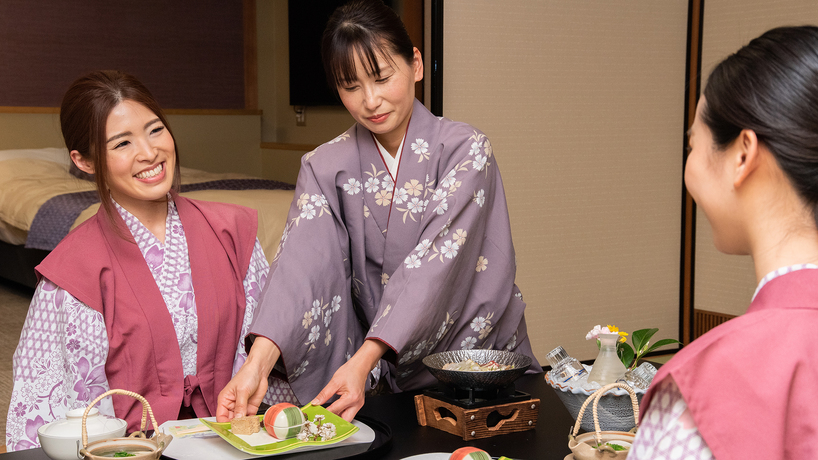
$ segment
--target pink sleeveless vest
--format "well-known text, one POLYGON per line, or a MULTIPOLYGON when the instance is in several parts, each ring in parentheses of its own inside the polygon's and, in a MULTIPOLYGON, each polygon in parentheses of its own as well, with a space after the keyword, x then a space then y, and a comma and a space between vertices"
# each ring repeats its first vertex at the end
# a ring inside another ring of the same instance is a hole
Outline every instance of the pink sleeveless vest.
MULTIPOLYGON (((215 415, 218 395, 231 378, 235 349, 240 337, 245 307, 244 279, 248 269, 256 238, 257 216, 254 210, 232 205, 191 200, 177 195, 174 199, 187 239, 198 320, 197 376, 185 376, 175 331, 168 310, 157 285, 135 241, 119 215, 115 215, 116 229, 112 227, 104 208, 69 234, 36 269, 38 276, 47 278, 79 300, 103 315, 109 342, 109 352, 105 368, 110 388, 126 389, 143 395, 150 404, 158 423, 176 419, 183 402, 192 407, 199 416, 215 415)), ((116 416, 128 420, 128 432, 138 430, 142 414, 141 403, 131 397, 115 395, 113 400, 116 416)))
POLYGON ((814 351, 815 335, 818 328, 818 269, 802 269, 773 279, 763 287, 745 313, 710 331, 691 343, 660 369, 642 402, 642 416, 652 402, 653 391, 662 379, 671 375, 679 388, 704 440, 718 459, 791 459, 814 458, 818 452, 814 444, 818 437, 818 352, 814 351))

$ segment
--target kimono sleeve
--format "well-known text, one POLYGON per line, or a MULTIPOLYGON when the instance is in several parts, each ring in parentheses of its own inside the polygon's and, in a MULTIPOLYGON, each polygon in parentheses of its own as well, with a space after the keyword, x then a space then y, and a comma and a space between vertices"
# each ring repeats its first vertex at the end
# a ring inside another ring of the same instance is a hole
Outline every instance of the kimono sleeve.
MULTIPOLYGON (((507 311, 512 297, 515 293, 514 278, 516 271, 507 210, 500 176, 492 157, 490 144, 484 135, 476 132, 472 142, 464 142, 436 183, 427 179, 425 190, 415 189, 414 193, 421 196, 423 227, 415 247, 389 278, 379 308, 377 319, 369 330, 367 338, 384 341, 396 352, 398 366, 415 362, 441 345, 443 349, 460 348, 460 343, 450 343, 465 329, 477 327, 480 342, 476 346, 504 346, 506 343, 494 343, 490 333, 507 311), (490 276, 481 275, 489 259, 494 273, 490 276)), ((417 203, 410 192, 405 206, 398 202, 406 193, 399 189, 393 211, 404 212, 403 221, 414 218, 412 203, 417 203)), ((523 303, 520 310, 505 337, 506 342, 520 323, 523 303)))
MULTIPOLYGON (((261 244, 257 238, 254 248, 247 274, 243 282, 246 300, 246 308, 239 342, 234 360, 233 375, 235 375, 246 360, 247 356, 245 345, 245 339, 248 334, 263 289, 266 283, 270 267, 266 260, 261 244)), ((268 379, 268 390, 263 400, 267 404, 272 405, 282 402, 288 402, 294 404, 299 404, 288 384, 271 375, 268 379)))
POLYGON ((334 166, 308 161, 309 155, 303 160, 296 187, 294 201, 290 208, 285 229, 251 328, 251 333, 269 338, 280 348, 284 369, 276 368, 283 371, 299 400, 307 401, 314 397, 351 352, 355 342, 360 343, 363 333, 355 315, 351 299, 352 268, 349 259, 349 237, 343 221, 343 210, 334 186, 334 166), (322 166, 326 171, 316 172, 322 166))
MULTIPOLYGON (((94 399, 109 389, 105 368, 108 351, 108 340, 102 315, 79 301, 44 277, 38 285, 31 303, 22 331, 20 341, 13 357, 13 387, 6 425, 6 445, 9 452, 38 447, 37 429, 46 423, 65 417, 67 411, 86 407, 94 399)), ((98 406, 101 414, 115 416, 111 398, 105 398, 98 406)))

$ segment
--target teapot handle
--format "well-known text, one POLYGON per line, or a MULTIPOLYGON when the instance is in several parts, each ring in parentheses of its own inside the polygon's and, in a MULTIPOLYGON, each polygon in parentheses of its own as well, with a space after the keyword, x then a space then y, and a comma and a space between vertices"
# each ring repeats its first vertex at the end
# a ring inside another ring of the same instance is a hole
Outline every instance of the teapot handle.
POLYGON ((143 408, 143 412, 140 427, 140 431, 131 435, 133 437, 135 434, 144 438, 144 432, 146 428, 148 414, 155 430, 158 426, 150 406, 146 399, 142 396, 134 392, 118 389, 112 389, 99 396, 87 406, 83 414, 82 421, 82 443, 83 449, 87 448, 88 440, 86 423, 87 417, 91 409, 101 400, 109 395, 118 394, 132 397, 142 402, 143 408))
POLYGON ((598 406, 599 400, 605 392, 614 388, 622 388, 628 391, 630 395, 636 427, 638 428, 639 420, 639 409, 638 400, 633 388, 623 382, 616 382, 604 386, 598 389, 587 398, 581 407, 578 414, 573 431, 573 436, 576 437, 579 431, 586 407, 593 401, 593 415, 595 431, 595 435, 598 444, 601 444, 601 431, 598 418, 598 406))

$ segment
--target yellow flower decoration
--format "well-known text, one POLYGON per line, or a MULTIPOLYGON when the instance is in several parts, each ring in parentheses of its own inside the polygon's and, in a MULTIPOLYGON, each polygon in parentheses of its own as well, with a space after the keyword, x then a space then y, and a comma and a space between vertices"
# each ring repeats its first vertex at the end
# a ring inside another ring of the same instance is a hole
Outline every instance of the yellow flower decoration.
POLYGON ((607 325, 607 327, 611 333, 617 333, 620 335, 619 342, 623 343, 627 341, 627 339, 628 333, 621 331, 619 331, 618 327, 617 327, 613 325, 607 325))

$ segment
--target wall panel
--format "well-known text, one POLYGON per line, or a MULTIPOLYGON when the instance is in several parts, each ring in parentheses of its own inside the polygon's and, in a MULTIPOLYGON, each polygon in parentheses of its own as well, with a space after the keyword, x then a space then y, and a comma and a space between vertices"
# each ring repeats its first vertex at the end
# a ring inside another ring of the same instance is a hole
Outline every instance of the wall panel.
POLYGON ((243 2, 238 0, 179 0, 172 2, 157 0, 142 0, 138 2, 112 2, 101 0, 68 1, 44 0, 33 2, 22 0, 3 0, 0 4, 0 61, 4 67, 0 73, 0 106, 58 107, 64 92, 75 79, 92 70, 109 69, 123 70, 136 76, 150 89, 164 108, 207 109, 244 109, 243 2))
POLYGON ((682 166, 687 1, 519 1, 509 2, 446 0, 443 115, 474 124, 490 136, 507 191, 518 262, 517 280, 528 306, 528 325, 536 355, 542 357, 557 344, 581 360, 596 357, 597 349, 583 337, 596 324, 615 324, 626 331, 658 326, 662 337, 678 337, 682 166))
MULTIPOLYGON (((818 24, 818 4, 811 0, 706 0, 704 13, 702 47, 702 74, 705 78, 719 62, 765 31, 778 26, 793 25, 818 24)), ((752 260, 749 256, 732 256, 719 253, 713 245, 711 228, 703 212, 699 208, 697 217, 696 256, 694 294, 695 308, 738 316, 746 311, 757 283, 752 260)))

